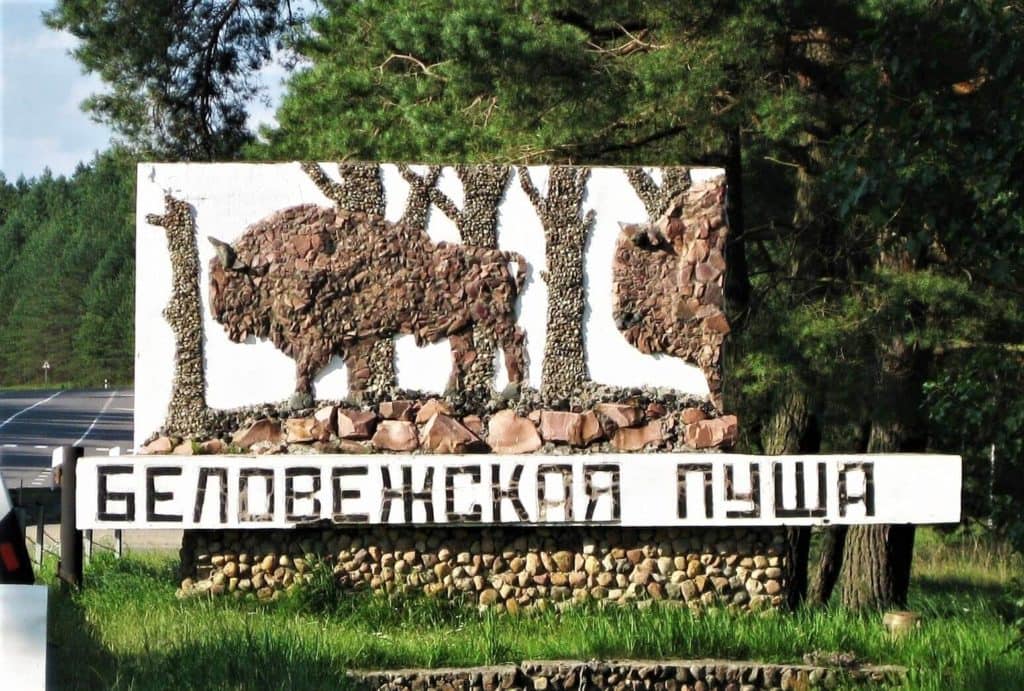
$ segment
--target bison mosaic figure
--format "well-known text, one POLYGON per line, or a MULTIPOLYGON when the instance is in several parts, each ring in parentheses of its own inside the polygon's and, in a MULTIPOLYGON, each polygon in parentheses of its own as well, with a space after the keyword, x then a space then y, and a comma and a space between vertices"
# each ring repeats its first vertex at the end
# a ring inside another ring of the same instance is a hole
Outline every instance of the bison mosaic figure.
POLYGON ((282 210, 250 226, 239 239, 230 245, 210 237, 218 253, 210 262, 210 304, 213 317, 223 325, 230 339, 240 343, 251 337, 267 339, 296 362, 296 394, 311 397, 313 380, 334 355, 343 359, 348 367, 350 392, 363 391, 370 376, 370 352, 376 342, 406 333, 414 336, 418 346, 449 338, 454 364, 448 388, 459 388, 476 355, 473 344, 474 329, 485 329, 503 349, 509 382, 521 383, 525 368, 524 332, 516 325, 515 305, 526 276, 527 264, 521 255, 504 251, 443 242, 434 243, 423 229, 404 223, 392 223, 379 216, 311 205, 301 205, 282 210))
POLYGON ((723 310, 724 252, 728 229, 724 215, 725 182, 721 179, 693 185, 671 200, 665 213, 654 223, 624 225, 617 242, 613 268, 613 315, 617 326, 629 343, 644 353, 670 355, 698 365, 707 379, 712 402, 721 409, 721 347, 730 328, 723 310))

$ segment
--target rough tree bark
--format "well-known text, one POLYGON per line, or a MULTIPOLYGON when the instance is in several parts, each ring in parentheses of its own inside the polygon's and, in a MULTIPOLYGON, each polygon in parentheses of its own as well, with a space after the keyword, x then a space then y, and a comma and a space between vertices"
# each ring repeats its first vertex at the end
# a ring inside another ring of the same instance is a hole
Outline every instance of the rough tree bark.
MULTIPOLYGON (((776 394, 772 412, 761 434, 764 451, 768 455, 803 453, 816 453, 820 448, 820 434, 810 395, 806 388, 798 383, 792 382, 776 394)), ((794 527, 787 530, 791 575, 788 587, 788 606, 795 609, 805 598, 808 580, 808 563, 811 534, 811 527, 794 527)))
MULTIPOLYGON (((726 208, 730 236, 726 246, 726 260, 727 268, 724 289, 730 323, 735 337, 743 328, 746 322, 752 289, 746 257, 744 239, 745 231, 742 144, 741 134, 737 126, 729 132, 725 170, 726 174, 727 196, 726 208)), ((726 390, 723 385, 723 397, 726 390)))
MULTIPOLYGON (((915 531, 914 525, 866 525, 849 527, 844 550, 842 572, 842 600, 844 607, 854 610, 879 609, 905 606, 910 578, 915 531)), ((926 428, 921 405, 923 381, 927 371, 930 354, 907 343, 897 336, 886 347, 880 359, 880 383, 882 395, 876 398, 882 403, 875 409, 868 446, 868 452, 900 452, 923 451, 926 445, 926 428)), ((912 305, 911 312, 918 311, 912 305)))
MULTIPOLYGON (((824 607, 828 605, 840 576, 848 527, 844 525, 827 526, 821 530, 822 538, 817 564, 814 570, 814 576, 810 582, 806 600, 809 605, 816 607, 824 607)), ((867 452, 870 425, 865 425, 856 448, 857 452, 867 452)))
POLYGON ((825 527, 822 532, 822 541, 819 555, 813 578, 810 582, 807 594, 806 601, 811 607, 823 607, 827 605, 831 598, 842 567, 845 542, 847 533, 847 526, 843 525, 825 527))

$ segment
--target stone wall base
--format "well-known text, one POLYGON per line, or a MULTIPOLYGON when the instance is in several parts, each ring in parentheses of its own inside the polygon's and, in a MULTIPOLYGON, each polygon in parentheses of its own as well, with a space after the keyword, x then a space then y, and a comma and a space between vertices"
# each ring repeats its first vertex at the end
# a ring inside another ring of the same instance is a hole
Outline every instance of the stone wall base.
POLYGON ((694 608, 715 605, 754 610, 785 606, 790 576, 785 527, 675 529, 637 529, 606 526, 522 527, 450 527, 367 526, 276 530, 185 531, 181 553, 181 595, 197 593, 251 595, 266 600, 307 579, 316 562, 331 567, 341 588, 378 591, 419 590, 429 595, 472 599, 481 606, 517 611, 592 600, 624 604, 652 600, 674 601, 694 608))
POLYGON ((544 691, 548 690, 607 689, 645 689, 683 691, 751 691, 783 689, 835 688, 840 685, 898 683, 905 677, 906 669, 894 666, 869 666, 844 669, 812 665, 766 664, 754 662, 714 660, 674 660, 670 661, 615 661, 611 662, 549 661, 524 662, 520 665, 451 669, 417 669, 353 672, 349 675, 357 688, 375 691, 442 689, 491 691, 499 689, 544 691))

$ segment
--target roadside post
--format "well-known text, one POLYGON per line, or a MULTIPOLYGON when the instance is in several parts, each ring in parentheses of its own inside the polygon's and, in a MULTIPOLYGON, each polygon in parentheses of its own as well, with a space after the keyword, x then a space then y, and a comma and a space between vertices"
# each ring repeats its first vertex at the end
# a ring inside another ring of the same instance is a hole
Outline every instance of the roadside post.
POLYGON ((44 385, 48 384, 48 374, 51 367, 49 361, 44 361, 42 367, 44 374, 44 385))
POLYGON ((65 446, 60 448, 61 461, 60 470, 61 505, 61 553, 58 570, 58 575, 61 580, 71 586, 80 587, 82 582, 83 554, 83 544, 82 533, 78 530, 76 514, 76 476, 78 459, 83 456, 84 448, 75 446, 65 446))
POLYGON ((43 562, 44 555, 45 527, 45 507, 41 502, 37 506, 36 536, 35 555, 37 564, 41 569, 43 562))

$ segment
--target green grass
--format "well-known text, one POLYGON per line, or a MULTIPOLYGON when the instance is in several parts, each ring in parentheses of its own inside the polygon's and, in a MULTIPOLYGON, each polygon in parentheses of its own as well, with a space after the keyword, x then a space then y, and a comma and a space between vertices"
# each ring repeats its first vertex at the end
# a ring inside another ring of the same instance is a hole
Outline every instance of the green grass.
POLYGON ((1004 550, 974 539, 950 544, 928 532, 919 540, 911 607, 923 614, 925 623, 920 632, 895 642, 883 632, 879 616, 855 616, 838 609, 768 616, 735 616, 719 610, 695 617, 682 607, 576 609, 525 616, 481 615, 471 608, 423 597, 334 596, 329 589, 313 587, 303 596, 265 605, 226 598, 176 600, 174 562, 170 555, 136 555, 119 562, 110 558, 96 559, 86 574, 86 587, 75 595, 52 590, 50 634, 61 688, 323 688, 343 684, 344 669, 489 664, 544 658, 669 658, 712 657, 798 663, 809 651, 852 651, 861 662, 902 664, 911 669, 908 688, 935 689, 1024 689, 1024 653, 1007 651, 1014 634, 1002 617, 1003 588, 1022 564, 1004 550))

